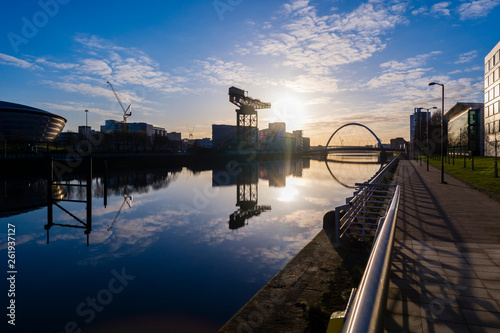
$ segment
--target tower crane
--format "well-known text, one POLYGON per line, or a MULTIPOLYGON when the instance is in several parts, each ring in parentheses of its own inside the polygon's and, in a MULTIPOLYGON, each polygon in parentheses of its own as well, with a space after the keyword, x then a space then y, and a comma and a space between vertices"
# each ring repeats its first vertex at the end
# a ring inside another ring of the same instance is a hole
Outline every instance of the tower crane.
POLYGON ((111 83, 108 80, 107 83, 111 89, 115 96, 117 100, 123 111, 123 131, 126 132, 126 119, 131 116, 132 116, 131 105, 130 103, 127 108, 125 108, 118 94, 111 83))
POLYGON ((126 204, 130 207, 128 208, 132 208, 132 205, 133 197, 128 195, 125 192, 124 195, 124 200, 119 209, 114 219, 110 225, 108 227, 107 231, 109 231, 112 229, 116 222, 125 204, 126 204))
POLYGON ((193 140, 194 125, 193 127, 190 131, 190 128, 186 125, 189 135, 189 140, 193 140))

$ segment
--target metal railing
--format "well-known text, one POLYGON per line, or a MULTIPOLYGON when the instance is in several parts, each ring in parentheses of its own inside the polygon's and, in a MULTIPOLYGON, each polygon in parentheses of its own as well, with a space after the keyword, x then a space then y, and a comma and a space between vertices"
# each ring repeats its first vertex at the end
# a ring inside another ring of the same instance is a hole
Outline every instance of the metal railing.
POLYGON ((395 185, 382 184, 364 183, 360 184, 355 184, 361 189, 357 194, 355 198, 349 202, 349 208, 345 213, 339 222, 340 228, 340 237, 346 234, 361 237, 362 241, 367 237, 375 237, 378 228, 385 218, 390 203, 394 195, 395 185))
POLYGON ((384 316, 386 308, 391 268, 391 258, 395 234, 395 230, 400 193, 400 188, 396 185, 393 199, 392 199, 386 216, 377 233, 370 256, 361 281, 350 307, 347 311, 342 333, 358 332, 380 332, 384 330, 384 316))
POLYGON ((358 288, 351 293, 351 297, 345 311, 333 313, 328 326, 327 332, 383 332, 391 265, 391 259, 400 194, 400 186, 388 184, 380 184, 390 171, 399 157, 398 156, 373 177, 368 183, 356 184, 359 188, 354 197, 349 199, 346 205, 337 207, 335 211, 335 226, 337 239, 347 233, 363 237, 370 236, 374 237, 372 249, 363 277, 358 288))
POLYGON ((393 188, 384 184, 380 184, 391 170, 399 158, 399 155, 386 165, 366 183, 356 184, 358 188, 353 197, 347 199, 346 204, 335 208, 334 215, 330 220, 325 218, 324 228, 330 240, 334 244, 339 244, 341 238, 345 233, 360 235, 363 239, 367 236, 373 237, 378 226, 385 215, 389 202, 392 197, 393 188))

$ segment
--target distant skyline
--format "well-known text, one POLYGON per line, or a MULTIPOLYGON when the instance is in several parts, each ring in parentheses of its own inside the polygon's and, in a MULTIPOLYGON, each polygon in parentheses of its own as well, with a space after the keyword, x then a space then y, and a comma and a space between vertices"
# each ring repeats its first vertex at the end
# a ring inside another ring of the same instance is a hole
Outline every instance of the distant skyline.
POLYGON ((248 91, 250 96, 273 104, 271 109, 259 111, 259 128, 267 128, 268 122, 286 122, 288 131, 302 129, 313 145, 325 144, 332 132, 347 122, 359 122, 369 127, 386 143, 397 136, 409 140, 409 117, 415 107, 441 107, 440 87, 429 87, 428 83, 434 81, 445 84, 445 111, 457 102, 484 102, 484 58, 499 41, 498 22, 500 15, 500 0, 412 1, 394 0, 266 1, 224 0, 194 1, 111 1, 39 0, 7 3, 1 11, 2 33, 0 39, 0 100, 28 105, 61 115, 68 120, 64 130, 77 131, 78 126, 85 125, 85 109, 89 110, 88 123, 95 130, 107 119, 122 120, 122 112, 106 82, 111 81, 127 105, 131 102, 133 115, 128 122, 146 122, 189 136, 186 126, 194 130, 194 138, 211 137, 211 124, 236 124, 235 106, 228 101, 228 88, 233 85, 248 91))

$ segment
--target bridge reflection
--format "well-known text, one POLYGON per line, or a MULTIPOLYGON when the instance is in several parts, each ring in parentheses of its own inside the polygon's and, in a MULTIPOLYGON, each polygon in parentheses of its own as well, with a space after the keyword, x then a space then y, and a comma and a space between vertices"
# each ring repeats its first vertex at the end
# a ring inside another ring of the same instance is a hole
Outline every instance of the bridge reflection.
POLYGON ((329 154, 326 159, 320 159, 325 161, 325 165, 334 180, 341 185, 348 188, 356 188, 355 183, 363 182, 369 179, 385 165, 387 157, 385 154, 381 157, 382 153, 364 152, 366 153, 360 154, 361 153, 351 154, 341 153, 329 154))

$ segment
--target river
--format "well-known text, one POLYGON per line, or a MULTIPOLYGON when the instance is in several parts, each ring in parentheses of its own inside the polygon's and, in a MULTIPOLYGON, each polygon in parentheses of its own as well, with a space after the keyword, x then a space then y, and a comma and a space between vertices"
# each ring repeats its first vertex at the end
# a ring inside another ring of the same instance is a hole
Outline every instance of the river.
MULTIPOLYGON (((228 164, 216 170, 195 171, 188 168, 137 170, 115 173, 109 169, 106 206, 104 206, 104 189, 102 176, 92 180, 92 230, 70 227, 83 225, 66 212, 53 205, 53 224, 49 224, 46 203, 46 179, 3 180, 0 185, 0 256, 4 262, 2 276, 7 275, 8 225, 15 225, 15 297, 15 328, 8 324, 4 313, 2 326, 17 332, 93 332, 215 332, 321 230, 323 214, 344 202, 352 193, 354 183, 367 180, 380 168, 373 156, 345 156, 330 159, 328 163, 308 159, 242 164, 228 164)), ((79 184, 79 180, 74 179, 54 188, 55 194, 64 199, 85 200, 85 188, 65 186, 66 183, 79 184)), ((84 223, 86 218, 85 204, 76 202, 57 203, 84 223)), ((2 296, 9 290, 9 282, 2 278, 2 296)), ((4 295, 2 309, 10 304, 4 295)))

